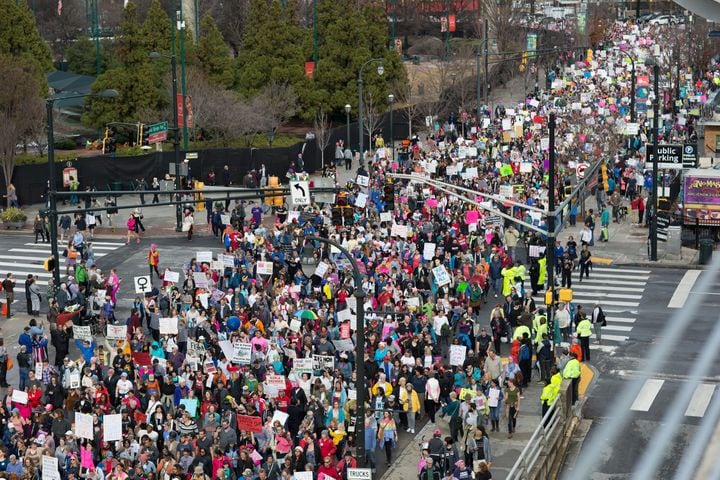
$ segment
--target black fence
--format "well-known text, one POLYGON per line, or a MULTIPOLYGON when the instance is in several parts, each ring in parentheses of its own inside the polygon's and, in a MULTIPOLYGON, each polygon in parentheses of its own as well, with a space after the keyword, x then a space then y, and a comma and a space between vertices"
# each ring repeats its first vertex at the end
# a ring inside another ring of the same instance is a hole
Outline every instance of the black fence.
MULTIPOLYGON (((306 171, 313 172, 321 169, 321 157, 317 142, 313 139, 283 148, 208 149, 197 151, 198 158, 189 161, 189 172, 192 177, 204 179, 211 168, 215 171, 218 183, 222 182, 222 171, 225 164, 229 166, 234 184, 240 184, 244 175, 250 170, 265 165, 268 176, 278 176, 284 183, 290 163, 296 161, 301 151, 306 171)), ((173 150, 134 156, 101 155, 79 158, 70 162, 56 164, 57 184, 62 185, 63 168, 69 167, 76 168, 81 189, 91 185, 100 190, 109 189, 113 183, 121 183, 123 189, 129 189, 134 181, 143 178, 150 184, 154 176, 161 181, 170 170, 175 158, 173 150)), ((20 165, 15 168, 12 180, 16 188, 20 204, 41 203, 44 199, 48 178, 48 168, 46 163, 31 165, 20 165)), ((336 141, 340 139, 347 141, 347 126, 335 124, 325 154, 325 162, 333 162, 336 141)), ((396 110, 393 114, 393 134, 396 139, 407 138, 407 118, 402 110, 396 110)), ((358 123, 350 123, 350 144, 354 150, 358 145, 358 123)), ((389 139, 389 115, 385 115, 380 125, 384 138, 389 139)), ((5 194, 6 182, 0 170, 0 193, 5 194)), ((368 147, 370 143, 366 136, 364 146, 368 147)))

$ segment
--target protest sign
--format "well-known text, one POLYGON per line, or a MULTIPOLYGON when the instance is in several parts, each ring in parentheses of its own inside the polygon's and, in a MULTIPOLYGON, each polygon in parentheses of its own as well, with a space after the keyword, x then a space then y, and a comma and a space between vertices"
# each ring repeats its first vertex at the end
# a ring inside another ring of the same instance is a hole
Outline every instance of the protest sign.
POLYGON ((293 362, 293 369, 295 369, 298 374, 309 373, 312 377, 313 369, 313 358, 296 358, 293 362))
POLYGON ((249 343, 237 343, 233 345, 234 353, 232 360, 233 362, 241 364, 251 364, 252 345, 249 343))
POLYGON ((451 281, 450 277, 447 271, 443 265, 438 266, 432 269, 435 280, 436 285, 440 287, 449 284, 451 281))
POLYGON ((273 275, 273 262, 263 261, 259 261, 256 265, 256 271, 258 275, 273 275))
POLYGON ((193 272, 193 279, 197 288, 207 288, 208 286, 208 282, 207 277, 205 272, 201 271, 195 271, 197 272, 193 272))
POLYGON ((177 283, 179 282, 179 272, 175 272, 171 271, 167 268, 164 273, 163 279, 168 282, 177 283))
POLYGON ((19 403, 19 404, 26 405, 28 401, 28 393, 20 390, 14 389, 11 398, 12 402, 19 403))
POLYGON ((423 254, 423 258, 426 260, 432 260, 435 255, 436 248, 436 244, 431 242, 428 242, 424 244, 423 254))
POLYGON ((274 397, 278 395, 281 390, 285 390, 285 378, 283 375, 271 374, 266 374, 265 381, 265 391, 270 395, 274 397))
POLYGON ((108 442, 122 440, 122 414, 105 414, 103 417, 103 441, 108 442))
POLYGON ((109 340, 125 340, 127 336, 127 325, 107 325, 107 331, 106 338, 109 340))
POLYGON ((178 334, 178 321, 177 317, 173 317, 169 318, 159 318, 159 330, 161 335, 174 335, 178 334))
POLYGON ((449 356, 450 365, 455 366, 463 366, 466 356, 466 351, 467 347, 464 345, 451 345, 450 348, 450 358, 449 356))
POLYGON ((53 456, 42 455, 42 480, 60 480, 60 475, 58 471, 58 458, 53 456))
POLYGON ((83 326, 73 325, 73 333, 75 338, 80 340, 92 342, 93 338, 91 331, 91 326, 83 326))
POLYGON ((212 261, 213 255, 212 257, 212 252, 208 251, 199 251, 197 252, 196 253, 196 260, 198 264, 205 263, 211 263, 212 261))
POLYGON ((239 431, 243 431, 255 433, 259 433, 262 432, 262 418, 260 417, 244 415, 237 414, 237 428, 239 431))
POLYGON ((273 415, 271 423, 273 426, 276 421, 280 422, 280 425, 285 426, 286 422, 289 417, 290 416, 286 413, 279 410, 276 410, 273 415))
POLYGON ((93 431, 93 419, 92 415, 75 412, 75 433, 76 437, 83 438, 90 440, 93 440, 94 436, 93 431))
POLYGON ((313 370, 323 370, 324 368, 328 368, 332 370, 334 367, 334 357, 329 355, 313 355, 312 360, 313 358, 313 370))

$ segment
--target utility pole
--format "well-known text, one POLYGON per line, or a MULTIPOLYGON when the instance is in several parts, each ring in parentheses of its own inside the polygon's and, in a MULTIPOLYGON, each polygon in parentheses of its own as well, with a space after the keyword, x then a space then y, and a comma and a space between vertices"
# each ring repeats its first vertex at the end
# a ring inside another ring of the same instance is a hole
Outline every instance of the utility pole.
POLYGON ((188 121, 186 98, 186 84, 185 61, 185 28, 182 11, 182 0, 180 0, 179 17, 178 25, 180 32, 180 52, 181 74, 182 111, 183 113, 183 123, 182 127, 183 131, 183 150, 188 151, 188 129, 187 125, 188 121))
POLYGON ((392 5, 391 34, 391 38, 390 49, 393 50, 395 49, 396 29, 396 22, 397 18, 396 13, 396 0, 392 0, 392 5))
POLYGON ((548 289, 547 291, 550 295, 550 300, 547 311, 548 327, 548 335, 554 344, 559 338, 555 336, 554 319, 555 294, 554 290, 555 284, 555 190, 555 138, 556 116, 555 112, 551 112, 549 118, 549 153, 548 186, 549 190, 548 197, 548 212, 547 223, 548 231, 546 247, 546 267, 548 282, 548 289))
POLYGON ((658 159, 659 123, 659 105, 660 101, 659 94, 659 65, 656 60, 653 68, 654 76, 654 90, 655 100, 653 108, 653 152, 652 173, 653 171, 651 205, 652 213, 650 237, 651 245, 651 261, 658 261, 657 228, 658 206, 658 178, 659 170, 658 159))
POLYGON ((483 95, 485 104, 489 106, 489 24, 487 16, 484 21, 484 78, 484 95, 483 95))
POLYGON ((481 46, 479 45, 476 51, 476 122, 479 128, 480 124, 481 110, 481 79, 480 64, 481 50, 481 46))
POLYGON ((318 58, 319 58, 318 49, 318 21, 317 4, 317 0, 313 0, 313 56, 314 68, 317 68, 318 58))

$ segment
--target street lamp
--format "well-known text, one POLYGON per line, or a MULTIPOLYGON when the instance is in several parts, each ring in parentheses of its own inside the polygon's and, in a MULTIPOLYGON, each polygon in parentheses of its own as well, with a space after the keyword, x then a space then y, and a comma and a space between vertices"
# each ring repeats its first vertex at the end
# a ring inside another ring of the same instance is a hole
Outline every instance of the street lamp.
POLYGON ((346 104, 344 108, 346 113, 346 134, 347 148, 350 148, 350 118, 351 106, 350 104, 346 104))
MULTIPOLYGON (((175 189, 178 193, 182 188, 180 169, 181 165, 181 156, 179 139, 180 135, 178 112, 177 85, 177 68, 176 55, 167 55, 153 50, 149 55, 150 59, 169 58, 171 62, 172 80, 173 114, 173 128, 175 132, 173 144, 175 161, 175 189)), ((176 231, 179 232, 182 230, 182 215, 180 202, 176 206, 176 231)), ((178 197, 176 200, 180 200, 178 197)))
POLYGON ((617 49, 617 52, 627 57, 631 62, 632 67, 631 78, 631 90, 630 97, 631 95, 630 111, 630 115, 631 121, 633 124, 636 120, 636 108, 635 104, 636 100, 636 75, 635 60, 629 53, 624 51, 620 49, 617 49))
POLYGON ((390 118, 390 146, 392 153, 392 162, 394 162, 395 158, 394 144, 393 127, 393 106, 395 98, 393 94, 389 94, 388 97, 389 108, 390 118))
POLYGON ((108 89, 95 94, 88 93, 65 96, 54 96, 46 99, 46 124, 48 147, 49 200, 49 210, 48 214, 50 226, 51 255, 54 261, 53 278, 55 288, 59 288, 60 282, 60 275, 59 258, 57 236, 57 204, 56 197, 57 189, 54 154, 54 128, 53 111, 55 100, 64 100, 78 98, 90 97, 113 98, 118 96, 117 90, 112 89, 108 89))
POLYGON ((660 75, 658 62, 654 58, 650 57, 645 60, 645 66, 653 66, 654 87, 653 124, 652 171, 653 176, 652 181, 651 204, 651 214, 650 245, 651 249, 650 256, 651 261, 658 261, 657 242, 657 227, 658 205, 658 157, 657 152, 659 137, 659 77, 660 75))
POLYGON ((356 311, 357 315, 355 355, 356 381, 356 423, 355 427, 356 445, 356 458, 360 465, 364 465, 366 461, 365 440, 365 405, 366 393, 364 365, 365 339, 364 301, 365 293, 362 287, 362 277, 357 262, 350 252, 334 241, 319 236, 304 236, 305 241, 315 241, 335 247, 348 261, 352 268, 352 273, 355 286, 354 295, 357 301, 356 311))
POLYGON ((377 74, 381 77, 384 73, 383 58, 373 58, 362 64, 358 74, 358 102, 359 114, 358 118, 359 138, 360 161, 361 165, 364 163, 363 134, 363 83, 362 76, 365 67, 371 63, 376 62, 378 63, 377 70, 377 74))

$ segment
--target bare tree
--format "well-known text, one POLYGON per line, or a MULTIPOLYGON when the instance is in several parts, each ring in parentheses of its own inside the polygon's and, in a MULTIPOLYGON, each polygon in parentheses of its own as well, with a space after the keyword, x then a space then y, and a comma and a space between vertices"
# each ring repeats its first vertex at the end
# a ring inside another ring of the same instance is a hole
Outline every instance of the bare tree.
POLYGON ((0 71, 3 71, 3 88, 0 88, 0 122, 3 126, 0 130, 0 162, 7 187, 11 182, 15 166, 16 145, 33 132, 37 132, 44 116, 44 106, 39 94, 40 90, 37 78, 34 72, 20 61, 4 55, 0 57, 0 71))
POLYGON ((372 135, 375 134, 380 124, 382 113, 379 109, 379 107, 371 92, 366 92, 363 96, 363 106, 364 110, 363 113, 363 128, 369 140, 369 150, 372 151, 372 135))
POLYGON ((273 81, 254 99, 262 109, 264 120, 260 126, 266 131, 276 133, 277 129, 294 116, 298 106, 298 97, 291 85, 278 83, 273 81))
POLYGON ((321 154, 321 169, 324 169, 325 165, 324 160, 325 150, 329 145, 331 137, 332 123, 328 118, 327 113, 321 108, 315 115, 314 123, 315 139, 321 154))

